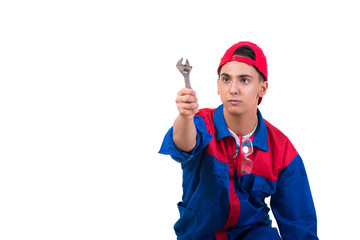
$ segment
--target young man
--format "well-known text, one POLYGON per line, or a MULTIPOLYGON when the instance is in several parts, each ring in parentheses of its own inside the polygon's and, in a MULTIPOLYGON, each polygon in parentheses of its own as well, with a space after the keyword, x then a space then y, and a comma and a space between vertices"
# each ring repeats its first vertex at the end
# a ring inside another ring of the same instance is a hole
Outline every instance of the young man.
POLYGON ((268 240, 277 239, 293 240, 302 239, 317 239, 317 222, 315 210, 305 169, 301 158, 287 137, 263 118, 257 107, 266 93, 268 86, 268 82, 266 57, 258 46, 249 42, 239 42, 227 50, 218 67, 218 93, 223 104, 216 109, 203 109, 199 110, 195 91, 191 89, 183 89, 179 91, 176 101, 179 114, 172 127, 165 136, 160 153, 169 155, 181 164, 183 171, 183 199, 178 204, 180 216, 174 227, 178 239, 237 239, 254 240, 264 239, 268 240), (272 228, 268 213, 269 209, 263 200, 271 195, 271 207, 279 227, 281 237, 276 229, 272 228))

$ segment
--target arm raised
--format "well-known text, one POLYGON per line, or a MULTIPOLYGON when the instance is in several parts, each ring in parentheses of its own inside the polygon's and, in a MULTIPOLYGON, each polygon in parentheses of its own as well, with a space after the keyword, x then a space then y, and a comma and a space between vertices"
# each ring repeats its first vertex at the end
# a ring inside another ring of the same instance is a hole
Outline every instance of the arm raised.
POLYGON ((179 149, 185 152, 189 152, 195 148, 196 144, 196 128, 193 119, 195 114, 199 111, 198 108, 199 106, 195 91, 189 88, 184 88, 179 91, 177 95, 176 101, 179 114, 174 123, 173 128, 173 138, 174 142, 179 149))

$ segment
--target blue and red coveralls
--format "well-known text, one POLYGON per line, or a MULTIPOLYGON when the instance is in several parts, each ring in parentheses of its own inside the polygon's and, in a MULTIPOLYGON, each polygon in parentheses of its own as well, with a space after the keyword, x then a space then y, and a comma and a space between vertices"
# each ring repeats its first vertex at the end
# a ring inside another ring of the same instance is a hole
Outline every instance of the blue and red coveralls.
POLYGON ((190 153, 183 152, 174 144, 172 136, 172 127, 166 134, 159 153, 168 154, 175 160, 181 163, 183 171, 183 194, 182 201, 178 203, 180 218, 174 226, 178 239, 280 239, 276 231, 272 228, 268 213, 269 209, 263 200, 271 195, 271 207, 279 227, 282 238, 286 240, 317 239, 317 218, 305 169, 301 158, 292 144, 286 136, 263 118, 259 110, 257 111, 258 121, 258 127, 251 139, 254 146, 254 152, 250 157, 253 161, 253 168, 251 174, 242 175, 238 167, 241 160, 241 154, 236 158, 236 145, 235 140, 228 130, 223 113, 223 104, 216 109, 201 109, 194 119, 197 132, 196 146, 190 153), (250 235, 257 235, 256 230, 263 238, 251 238, 250 235), (275 234, 272 230, 276 232, 277 237, 271 237, 275 234))

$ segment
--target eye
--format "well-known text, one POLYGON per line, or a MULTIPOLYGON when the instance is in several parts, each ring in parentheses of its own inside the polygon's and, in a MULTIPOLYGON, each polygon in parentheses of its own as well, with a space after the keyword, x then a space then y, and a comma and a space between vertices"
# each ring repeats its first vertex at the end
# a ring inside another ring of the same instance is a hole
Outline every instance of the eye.
POLYGON ((226 83, 230 81, 229 78, 225 77, 224 78, 223 76, 222 81, 226 83))
POLYGON ((241 81, 243 83, 249 83, 249 79, 247 78, 242 78, 241 81))

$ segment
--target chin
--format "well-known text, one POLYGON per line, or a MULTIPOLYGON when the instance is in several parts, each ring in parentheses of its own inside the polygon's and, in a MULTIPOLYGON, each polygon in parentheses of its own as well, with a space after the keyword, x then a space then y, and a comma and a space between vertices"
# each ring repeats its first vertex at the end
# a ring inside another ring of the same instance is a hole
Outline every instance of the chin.
POLYGON ((234 115, 240 115, 244 113, 245 111, 243 107, 239 106, 233 106, 233 105, 229 103, 225 103, 227 104, 224 104, 224 107, 229 114, 234 115))

